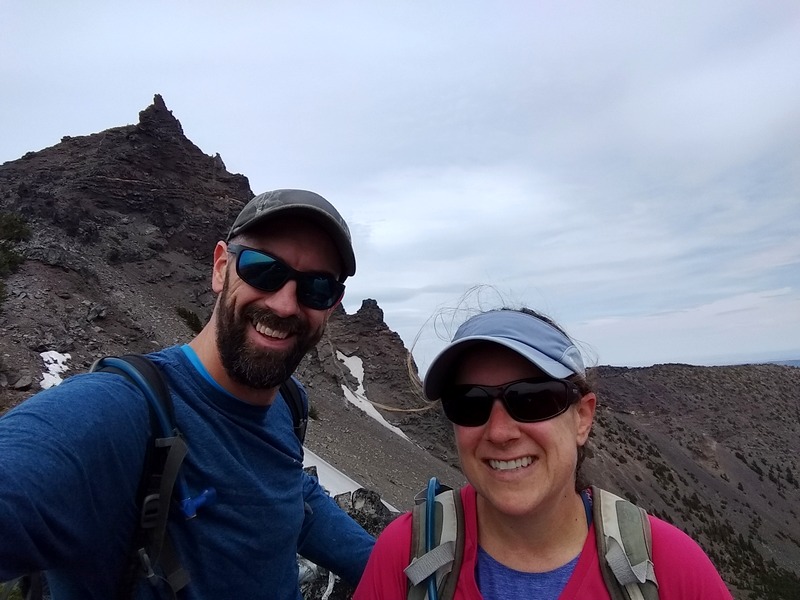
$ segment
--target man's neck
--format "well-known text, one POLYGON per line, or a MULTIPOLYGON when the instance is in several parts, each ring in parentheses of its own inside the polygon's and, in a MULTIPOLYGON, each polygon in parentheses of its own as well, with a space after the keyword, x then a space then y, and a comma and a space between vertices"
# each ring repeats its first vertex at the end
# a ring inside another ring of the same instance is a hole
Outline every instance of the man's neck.
POLYGON ((230 378, 222 363, 216 342, 216 337, 210 321, 188 345, 193 350, 211 378, 220 386, 239 400, 258 406, 270 406, 277 395, 278 387, 267 389, 256 389, 239 383, 230 378))

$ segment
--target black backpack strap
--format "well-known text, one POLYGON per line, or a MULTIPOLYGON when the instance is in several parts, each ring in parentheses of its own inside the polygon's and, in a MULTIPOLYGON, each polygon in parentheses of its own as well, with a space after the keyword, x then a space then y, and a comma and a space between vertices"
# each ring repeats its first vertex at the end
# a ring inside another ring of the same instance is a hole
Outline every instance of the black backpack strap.
POLYGON ((280 385, 280 393, 289 408, 292 415, 294 431, 302 446, 304 442, 308 421, 308 404, 304 402, 297 382, 291 376, 280 385))
MULTIPOLYGON (((115 367, 112 361, 116 358, 130 364, 143 378, 148 388, 155 394, 154 398, 158 404, 154 408, 163 410, 169 430, 161 432, 162 436, 172 435, 176 430, 174 408, 168 387, 158 367, 144 355, 133 354, 117 357, 108 357, 99 360, 93 365, 91 370, 98 370, 118 372, 130 378, 136 383, 141 383, 130 377, 130 372, 120 370, 119 366, 115 367)), ((141 391, 147 393, 146 388, 141 391)), ((150 403, 151 398, 147 398, 150 403)))
POLYGON ((22 588, 25 600, 35 600, 43 598, 46 590, 46 584, 43 572, 35 572, 26 577, 26 583, 22 588))
POLYGON ((188 573, 183 569, 166 532, 173 491, 178 480, 179 470, 188 448, 183 437, 175 424, 174 408, 168 388, 157 366, 143 355, 127 355, 119 357, 107 357, 97 360, 90 371, 111 371, 127 377, 139 387, 147 400, 150 411, 151 430, 137 496, 137 504, 140 510, 125 571, 121 579, 117 597, 121 600, 131 598, 140 578, 145 578, 154 586, 163 580, 170 586, 173 594, 187 585, 189 581, 188 573))

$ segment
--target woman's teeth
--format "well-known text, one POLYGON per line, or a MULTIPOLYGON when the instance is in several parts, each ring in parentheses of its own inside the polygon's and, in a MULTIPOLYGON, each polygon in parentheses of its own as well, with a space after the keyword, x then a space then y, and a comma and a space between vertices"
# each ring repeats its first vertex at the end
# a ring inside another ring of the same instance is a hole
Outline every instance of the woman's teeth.
POLYGON ((490 460, 488 461, 491 468, 497 470, 511 470, 528 466, 533 462, 533 458, 529 456, 524 457, 508 461, 496 460, 490 460))

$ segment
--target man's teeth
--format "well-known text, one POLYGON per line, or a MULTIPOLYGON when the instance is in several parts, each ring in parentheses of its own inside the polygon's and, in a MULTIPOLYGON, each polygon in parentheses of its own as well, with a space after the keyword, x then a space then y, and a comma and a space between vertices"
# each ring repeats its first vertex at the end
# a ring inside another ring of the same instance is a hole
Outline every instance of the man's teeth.
POLYGON ((529 456, 524 457, 508 461, 496 460, 489 460, 489 463, 492 469, 499 470, 509 470, 526 467, 533 462, 533 458, 529 456))
POLYGON ((254 326, 257 331, 263 335, 275 338, 282 339, 286 338, 289 334, 287 332, 276 330, 269 327, 259 323, 254 324, 254 326))

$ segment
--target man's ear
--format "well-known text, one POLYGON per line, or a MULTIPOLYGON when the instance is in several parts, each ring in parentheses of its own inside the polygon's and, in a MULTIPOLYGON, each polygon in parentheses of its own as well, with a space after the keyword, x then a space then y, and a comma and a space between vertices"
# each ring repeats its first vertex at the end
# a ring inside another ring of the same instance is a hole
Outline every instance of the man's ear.
POLYGON ((346 293, 346 289, 342 294, 338 301, 329 309, 329 314, 331 313, 341 304, 346 293))
POLYGON ((212 289, 217 295, 221 292, 224 286, 225 279, 229 257, 230 255, 227 249, 227 243, 218 240, 214 250, 214 257, 212 275, 212 289))
POLYGON ((342 294, 342 297, 330 308, 326 310, 326 311, 324 322, 326 326, 327 324, 329 319, 332 314, 337 307, 341 304, 344 297, 344 294, 342 294))

